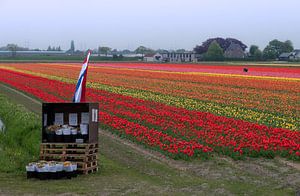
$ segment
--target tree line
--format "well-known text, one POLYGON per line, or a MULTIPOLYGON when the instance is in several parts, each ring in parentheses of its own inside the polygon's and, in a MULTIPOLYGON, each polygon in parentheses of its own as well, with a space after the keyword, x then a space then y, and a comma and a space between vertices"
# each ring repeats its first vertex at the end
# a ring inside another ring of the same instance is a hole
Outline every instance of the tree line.
POLYGON ((284 41, 280 41, 276 39, 270 41, 266 47, 262 50, 256 45, 251 45, 247 54, 246 50, 247 46, 239 40, 232 38, 225 38, 227 39, 219 38, 211 38, 202 43, 202 45, 197 45, 194 49, 195 53, 202 55, 202 60, 222 60, 226 59, 224 53, 231 44, 235 44, 239 46, 245 53, 245 60, 275 60, 283 53, 291 53, 294 49, 292 42, 290 40, 284 41))
MULTIPOLYGON (((240 50, 246 55, 240 60, 274 60, 278 58, 282 53, 289 53, 294 50, 293 43, 289 40, 284 41, 280 41, 276 39, 270 41, 266 47, 262 50, 256 45, 251 45, 248 52, 246 50, 248 47, 241 41, 237 39, 233 38, 222 38, 218 37, 208 39, 200 45, 196 45, 193 51, 200 56, 202 60, 217 60, 217 61, 226 59, 225 52, 233 43, 235 46, 239 46, 240 50)), ((116 58, 121 57, 125 54, 142 54, 142 56, 149 54, 159 53, 176 52, 178 53, 191 52, 184 49, 172 50, 161 49, 155 50, 148 47, 142 46, 137 47, 136 49, 132 51, 127 49, 123 50, 112 49, 108 46, 99 46, 98 48, 93 50, 94 54, 102 55, 106 56, 111 55, 116 58)), ((0 50, 8 51, 12 51, 12 56, 16 56, 16 51, 20 51, 33 50, 28 48, 21 47, 15 44, 7 44, 9 45, 0 48, 0 50)), ((71 42, 70 49, 65 52, 72 55, 81 54, 85 51, 75 50, 75 45, 73 39, 71 42)), ((62 51, 61 47, 48 46, 47 51, 62 51)), ((41 50, 39 49, 32 49, 34 50, 41 50)))

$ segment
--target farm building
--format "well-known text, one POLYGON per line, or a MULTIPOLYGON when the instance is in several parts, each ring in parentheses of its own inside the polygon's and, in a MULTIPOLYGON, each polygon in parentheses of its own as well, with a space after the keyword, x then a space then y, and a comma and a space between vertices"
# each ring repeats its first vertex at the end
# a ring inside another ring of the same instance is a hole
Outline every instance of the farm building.
POLYGON ((245 58, 246 55, 245 54, 243 50, 239 44, 236 44, 232 42, 228 48, 224 51, 224 57, 227 58, 245 58))
POLYGON ((166 53, 162 53, 163 59, 163 61, 170 62, 193 62, 197 61, 196 54, 197 53, 191 52, 178 53, 176 52, 170 52, 166 53))
POLYGON ((279 61, 284 61, 295 60, 297 60, 295 61, 300 60, 300 50, 295 50, 292 52, 288 53, 284 53, 280 54, 280 56, 278 58, 279 61))
POLYGON ((279 61, 286 61, 290 60, 291 56, 292 58, 292 53, 291 52, 289 53, 284 53, 280 54, 280 56, 278 58, 279 61))

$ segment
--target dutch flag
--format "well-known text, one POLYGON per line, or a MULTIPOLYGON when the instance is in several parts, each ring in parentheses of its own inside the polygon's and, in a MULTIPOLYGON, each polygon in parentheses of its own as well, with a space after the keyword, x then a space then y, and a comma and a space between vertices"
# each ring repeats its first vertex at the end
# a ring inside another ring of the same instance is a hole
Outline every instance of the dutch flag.
POLYGON ((89 50, 87 55, 83 63, 82 68, 79 75, 78 81, 76 87, 75 93, 73 98, 73 102, 77 103, 81 102, 85 102, 85 96, 86 86, 86 82, 88 67, 89 58, 91 54, 91 51, 89 50))

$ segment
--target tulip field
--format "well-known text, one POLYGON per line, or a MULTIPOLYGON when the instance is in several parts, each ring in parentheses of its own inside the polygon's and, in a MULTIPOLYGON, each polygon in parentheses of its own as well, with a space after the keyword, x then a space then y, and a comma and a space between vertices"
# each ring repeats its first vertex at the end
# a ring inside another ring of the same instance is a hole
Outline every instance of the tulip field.
MULTIPOLYGON (((271 158, 277 156, 285 157, 296 160, 300 160, 300 67, 247 66, 249 72, 243 72, 243 66, 186 64, 156 64, 134 63, 97 63, 89 65, 87 80, 87 101, 100 103, 100 124, 103 129, 109 130, 113 133, 168 156, 177 159, 205 158, 221 154, 235 158, 252 157, 264 157, 271 158)), ((81 65, 82 64, 70 63, 0 63, 0 82, 45 102, 71 102, 81 65)))

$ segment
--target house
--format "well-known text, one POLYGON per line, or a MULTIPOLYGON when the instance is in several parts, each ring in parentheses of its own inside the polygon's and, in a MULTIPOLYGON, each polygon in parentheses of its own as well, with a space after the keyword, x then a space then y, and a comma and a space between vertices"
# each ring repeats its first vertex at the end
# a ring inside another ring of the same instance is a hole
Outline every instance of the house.
POLYGON ((192 52, 185 52, 181 53, 175 52, 165 52, 167 53, 162 53, 163 61, 168 62, 196 62, 197 60, 197 58, 196 53, 192 52))
POLYGON ((155 53, 157 54, 146 54, 144 57, 144 61, 147 62, 158 62, 162 61, 163 57, 160 53, 155 53))
POLYGON ((224 56, 226 58, 234 58, 241 59, 246 57, 246 55, 243 50, 241 46, 238 44, 232 42, 226 50, 225 49, 224 56))
POLYGON ((281 61, 286 61, 290 60, 290 57, 291 59, 293 55, 291 51, 290 53, 283 53, 279 55, 278 60, 281 61))
POLYGON ((293 60, 299 61, 300 59, 300 51, 298 48, 296 51, 295 49, 292 53, 292 57, 291 55, 290 59, 293 60))
POLYGON ((288 60, 295 61, 299 61, 300 59, 300 50, 298 49, 299 50, 295 50, 292 52, 288 53, 284 53, 280 54, 280 56, 278 58, 279 61, 290 61, 288 60))

